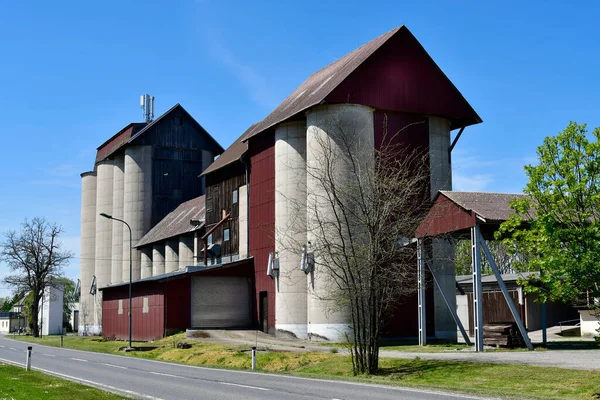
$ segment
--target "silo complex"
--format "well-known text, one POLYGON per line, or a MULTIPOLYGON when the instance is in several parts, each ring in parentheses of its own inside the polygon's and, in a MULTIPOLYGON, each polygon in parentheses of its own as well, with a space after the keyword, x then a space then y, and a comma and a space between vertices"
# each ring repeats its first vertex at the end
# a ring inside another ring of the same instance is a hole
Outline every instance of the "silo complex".
POLYGON ((276 316, 275 327, 280 332, 284 331, 293 333, 296 337, 305 338, 308 332, 307 321, 307 282, 305 273, 299 269, 301 258, 300 247, 306 244, 306 126, 305 121, 280 124, 276 127, 275 136, 275 248, 279 258, 279 272, 278 287, 276 293, 276 316))
POLYGON ((86 335, 98 333, 98 327, 94 322, 94 295, 90 294, 91 285, 95 274, 95 253, 96 223, 96 184, 97 180, 95 172, 86 172, 81 175, 82 183, 81 220, 80 243, 80 279, 81 291, 79 311, 79 327, 81 333, 86 335))
POLYGON ((179 237, 179 248, 178 252, 179 258, 179 264, 178 266, 180 270, 184 269, 186 266, 190 266, 194 264, 194 237, 190 235, 184 235, 179 237))

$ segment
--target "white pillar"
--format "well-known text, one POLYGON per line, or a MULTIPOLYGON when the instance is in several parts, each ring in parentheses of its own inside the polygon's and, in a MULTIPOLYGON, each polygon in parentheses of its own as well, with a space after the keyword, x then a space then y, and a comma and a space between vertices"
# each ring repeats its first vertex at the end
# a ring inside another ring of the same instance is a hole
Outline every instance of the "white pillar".
MULTIPOLYGON (((304 121, 280 124, 275 128, 275 249, 278 254, 280 271, 276 288, 275 311, 275 327, 278 332, 290 332, 299 338, 306 338, 308 333, 307 318, 307 281, 305 273, 300 270, 300 265, 302 253, 302 246, 306 244, 306 125, 304 121)), ((240 246, 242 239, 242 233, 240 228, 240 246)), ((247 236, 244 231, 243 238, 247 236)))

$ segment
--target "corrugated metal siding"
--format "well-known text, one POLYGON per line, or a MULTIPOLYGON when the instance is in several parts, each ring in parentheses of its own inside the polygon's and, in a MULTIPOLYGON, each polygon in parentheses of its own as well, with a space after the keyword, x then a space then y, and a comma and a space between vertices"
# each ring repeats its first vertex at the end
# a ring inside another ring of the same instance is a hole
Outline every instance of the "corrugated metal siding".
MULTIPOLYGON (((164 285, 159 283, 146 283, 133 285, 132 334, 133 341, 147 341, 159 339, 164 336, 164 285), (144 298, 148 298, 148 313, 143 313, 144 298)), ((129 313, 128 286, 104 290, 103 299, 103 337, 124 340, 128 339, 129 326, 128 311, 129 313), (119 300, 122 300, 122 313, 119 315, 119 300)))
POLYGON ((190 326, 190 306, 191 302, 190 295, 190 277, 185 277, 179 279, 167 281, 165 293, 166 297, 165 314, 165 324, 167 331, 172 332, 189 328, 190 326))
MULTIPOLYGON (((269 312, 268 319, 269 327, 274 328, 275 322, 275 285, 273 280, 266 275, 267 262, 269 252, 275 251, 274 230, 275 206, 275 165, 274 132, 270 131, 249 141, 249 151, 251 164, 250 177, 250 210, 249 214, 250 234, 250 253, 254 258, 255 284, 255 301, 258 306, 259 292, 267 291, 269 312)), ((258 325, 258 307, 255 306, 255 319, 258 325)))
POLYGON ((367 105, 379 109, 394 110, 410 113, 434 115, 445 117, 453 122, 452 129, 478 122, 479 118, 456 88, 435 63, 423 48, 407 30, 393 36, 358 67, 325 98, 330 103, 351 103, 367 105))
POLYGON ((252 324, 250 286, 251 282, 247 277, 225 276, 207 276, 199 275, 192 277, 192 303, 191 326, 197 328, 250 328, 252 324))

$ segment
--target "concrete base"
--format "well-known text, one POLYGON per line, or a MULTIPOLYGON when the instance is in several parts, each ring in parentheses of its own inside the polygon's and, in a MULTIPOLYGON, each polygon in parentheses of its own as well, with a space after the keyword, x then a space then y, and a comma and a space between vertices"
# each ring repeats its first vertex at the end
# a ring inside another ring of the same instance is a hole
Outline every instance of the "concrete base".
POLYGON ((351 326, 347 324, 310 324, 308 336, 309 340, 327 340, 335 342, 347 342, 347 337, 352 337, 353 333, 351 326))
POLYGON ((598 331, 597 331, 600 327, 600 322, 598 318, 594 314, 593 310, 579 310, 580 317, 580 321, 581 337, 595 337, 599 335, 598 331))
POLYGON ((275 329, 276 327, 276 334, 279 335, 282 330, 281 335, 285 337, 285 333, 291 333, 297 337, 295 338, 302 339, 306 339, 308 335, 308 326, 305 324, 276 324, 275 329))
POLYGON ((78 329, 78 336, 98 336, 102 335, 102 326, 98 325, 88 325, 84 327, 84 326, 80 325, 78 329))

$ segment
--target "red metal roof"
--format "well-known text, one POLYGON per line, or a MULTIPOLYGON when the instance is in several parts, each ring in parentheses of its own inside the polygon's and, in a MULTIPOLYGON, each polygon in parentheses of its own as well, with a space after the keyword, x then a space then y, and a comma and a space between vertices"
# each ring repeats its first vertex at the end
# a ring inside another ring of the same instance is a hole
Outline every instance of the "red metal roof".
POLYGON ((243 141, 244 136, 254 128, 257 124, 254 124, 249 128, 231 145, 211 164, 204 170, 200 176, 206 175, 217 170, 222 168, 239 160, 248 150, 248 143, 243 141))
POLYGON ((97 148, 97 153, 95 163, 97 163, 107 158, 118 150, 128 142, 130 138, 134 135, 144 127, 146 126, 146 123, 130 123, 125 127, 97 148))
MULTIPOLYGON (((410 53, 411 58, 395 60, 396 64, 376 76, 360 76, 354 80, 360 84, 372 86, 372 82, 364 82, 364 79, 377 79, 381 87, 390 92, 390 99, 402 108, 387 108, 393 110, 438 115, 443 115, 452 121, 453 129, 481 122, 481 119, 404 25, 390 31, 369 42, 312 75, 263 120, 256 125, 243 139, 245 141, 259 134, 267 129, 327 100, 329 95, 342 84, 362 65, 376 53, 388 46, 387 54, 401 54, 406 51, 410 53), (436 89, 445 91, 438 93, 418 94, 423 89, 422 85, 433 79, 436 89), (435 105, 437 95, 444 98, 443 107, 435 105), (407 78, 415 82, 406 85, 407 78), (400 97, 404 97, 404 101, 395 101, 400 97), (404 73, 397 73, 399 69, 404 73)), ((349 102, 345 97, 337 102, 349 102)))

